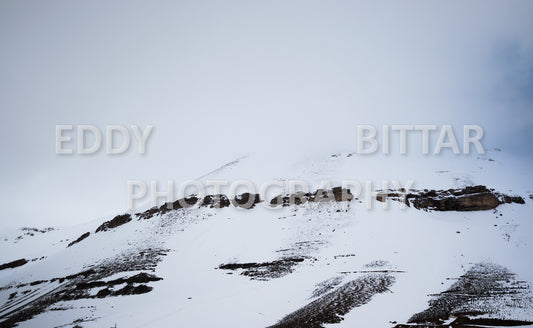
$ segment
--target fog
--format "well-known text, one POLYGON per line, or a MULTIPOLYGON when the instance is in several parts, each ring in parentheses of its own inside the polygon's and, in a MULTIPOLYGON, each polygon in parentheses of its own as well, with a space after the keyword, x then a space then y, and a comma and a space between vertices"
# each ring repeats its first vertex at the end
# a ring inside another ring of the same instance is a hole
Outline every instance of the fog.
POLYGON ((126 180, 172 179, 178 181, 198 177, 245 154, 266 153, 273 158, 290 155, 355 151, 357 124, 453 124, 458 130, 465 124, 478 124, 485 130, 484 147, 497 147, 527 161, 533 154, 533 111, 533 1, 472 1, 458 2, 414 1, 192 1, 1 1, 0 6, 0 116, 3 123, 0 135, 2 149, 0 199, 2 225, 17 226, 26 225, 41 226, 74 224, 123 212, 126 207, 126 180), (154 125, 144 156, 137 154, 134 144, 125 155, 106 155, 104 150, 92 155, 56 155, 55 150, 55 126, 59 124, 92 124, 104 131, 106 125, 154 125))

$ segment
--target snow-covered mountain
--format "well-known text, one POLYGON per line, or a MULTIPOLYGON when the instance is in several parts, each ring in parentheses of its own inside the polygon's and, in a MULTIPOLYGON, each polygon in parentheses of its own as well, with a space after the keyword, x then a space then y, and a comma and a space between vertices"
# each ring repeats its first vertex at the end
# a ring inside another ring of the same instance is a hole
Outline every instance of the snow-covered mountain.
POLYGON ((0 327, 381 327, 449 327, 525 326, 533 323, 532 219, 533 192, 529 167, 497 149, 478 157, 361 157, 351 153, 323 154, 295 160, 282 158, 264 165, 266 159, 258 155, 243 157, 202 176, 200 180, 247 179, 259 185, 266 181, 307 181, 311 190, 291 195, 300 200, 287 206, 291 196, 287 189, 263 198, 245 193, 187 200, 198 201, 198 206, 187 208, 176 201, 170 209, 164 206, 64 228, 2 229, 0 239, 0 327), (374 191, 369 198, 353 190, 342 189, 343 180, 371 182, 374 191), (393 180, 404 186, 409 179, 415 181, 404 201, 391 183, 384 189, 381 180, 393 180), (251 206, 240 206, 252 198, 251 206), (279 205, 274 209, 266 205, 279 205))

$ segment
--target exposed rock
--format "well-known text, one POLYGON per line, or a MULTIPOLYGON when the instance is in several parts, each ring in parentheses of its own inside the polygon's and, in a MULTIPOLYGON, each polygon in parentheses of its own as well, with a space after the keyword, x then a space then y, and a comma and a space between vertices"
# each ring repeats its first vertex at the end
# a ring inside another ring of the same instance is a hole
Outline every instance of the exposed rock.
POLYGON ((194 195, 192 195, 189 197, 182 198, 173 202, 168 202, 162 205, 159 209, 155 208, 155 207, 148 211, 138 214, 141 218, 145 219, 150 218, 154 215, 158 213, 163 214, 168 212, 172 210, 176 210, 186 208, 190 208, 196 206, 202 206, 214 208, 222 208, 227 207, 231 204, 227 196, 222 194, 217 195, 208 195, 201 199, 194 195))
POLYGON ((312 193, 297 192, 293 194, 284 196, 280 195, 273 198, 269 203, 274 206, 281 205, 285 207, 292 205, 300 205, 304 204, 308 202, 323 202, 334 201, 336 202, 349 201, 353 200, 354 197, 350 190, 340 187, 335 187, 330 190, 319 189, 312 193))
POLYGON ((203 201, 202 206, 207 206, 211 208, 220 208, 229 207, 230 205, 230 201, 227 196, 222 194, 217 194, 219 195, 209 195, 205 197, 203 201))
POLYGON ((500 198, 500 202, 503 204, 504 203, 508 204, 513 203, 521 204, 525 204, 525 200, 522 197, 518 196, 514 196, 502 195, 503 198, 500 198))
POLYGON ((417 209, 441 211, 476 211, 493 209, 501 204, 512 203, 525 204, 524 199, 519 196, 510 196, 498 193, 481 185, 476 186, 470 186, 460 189, 438 190, 410 191, 402 200, 402 195, 396 192, 390 191, 377 193, 376 200, 383 202, 388 198, 397 201, 404 201, 407 206, 412 206, 417 209))
POLYGON ((354 308, 368 303, 374 295, 385 292, 393 284, 395 280, 394 276, 384 273, 372 273, 366 274, 362 277, 347 283, 313 301, 300 309, 288 315, 276 324, 268 328, 323 328, 327 324, 332 324, 341 322, 344 316, 354 308))
POLYGON ((162 280, 162 278, 155 276, 155 275, 142 272, 136 275, 132 276, 128 278, 120 278, 113 280, 107 282, 106 284, 111 286, 125 283, 129 284, 140 283, 147 283, 149 282, 162 280))
MULTIPOLYGON (((514 274, 502 266, 488 263, 480 263, 475 265, 463 275, 447 290, 437 295, 433 295, 433 299, 429 301, 429 308, 414 315, 409 319, 408 324, 399 325, 395 327, 433 327, 444 326, 444 322, 452 318, 458 318, 451 324, 447 324, 446 327, 460 327, 482 325, 505 326, 522 325, 527 322, 518 319, 508 317, 509 315, 533 309, 533 302, 530 287, 526 282, 517 280, 514 274)), ((533 324, 533 322, 526 323, 533 324)))
POLYGON ((27 232, 44 233, 49 232, 55 230, 53 227, 48 227, 41 229, 34 228, 28 227, 24 227, 19 230, 21 230, 27 232))
POLYGON ((101 289, 96 295, 96 298, 104 298, 110 296, 113 292, 112 290, 108 288, 103 288, 105 289, 101 289))
POLYGON ((141 213, 136 213, 136 216, 140 219, 149 219, 159 212, 159 208, 155 207, 153 207, 141 213))
POLYGON ((95 296, 97 298, 101 298, 117 296, 122 296, 131 295, 142 294, 150 292, 153 288, 149 286, 143 284, 136 286, 129 284, 120 289, 115 291, 108 288, 101 289, 95 296))
POLYGON ((29 319, 45 311, 58 302, 71 300, 140 294, 151 291, 152 287, 145 285, 146 283, 163 279, 151 274, 143 272, 130 277, 124 277, 108 281, 101 280, 117 273, 132 271, 153 270, 160 258, 169 250, 148 248, 140 252, 134 252, 122 254, 114 258, 109 259, 93 267, 68 276, 54 278, 50 280, 41 280, 14 286, 4 286, 0 289, 16 289, 31 286, 37 286, 36 289, 26 290, 20 296, 14 291, 11 302, 17 303, 25 297, 25 293, 34 292, 38 290, 44 291, 52 282, 59 282, 61 286, 46 292, 22 307, 14 307, 9 311, 3 312, 0 316, 1 328, 15 327, 18 323, 29 319), (112 286, 127 283, 124 288, 114 291, 112 286), (104 287, 95 294, 91 294, 91 289, 104 287))
POLYGON ((237 195, 233 198, 232 203, 235 207, 239 207, 247 209, 250 209, 254 207, 257 203, 261 202, 259 194, 244 193, 240 195, 237 195))
POLYGON ((243 270, 240 274, 256 280, 268 280, 285 276, 293 271, 293 267, 305 260, 305 258, 299 257, 288 257, 276 261, 259 263, 235 263, 223 264, 218 267, 219 269, 230 270, 243 270))
POLYGON ((275 197, 270 201, 270 205, 276 206, 281 204, 284 208, 285 207, 292 205, 301 205, 306 203, 311 200, 309 199, 314 199, 314 195, 310 193, 299 192, 289 195, 284 196, 280 195, 279 195, 275 197))
POLYGON ((158 213, 159 211, 162 215, 163 214, 171 210, 176 210, 184 208, 190 208, 198 204, 200 199, 194 195, 191 195, 193 196, 183 198, 175 201, 172 203, 168 202, 164 204, 160 207, 158 213))
POLYGON ((80 242, 86 238, 89 237, 90 233, 91 232, 87 232, 83 234, 78 238, 74 241, 70 243, 69 243, 67 247, 70 247, 80 242))
POLYGON ((111 296, 120 296, 131 295, 142 294, 150 292, 154 288, 143 284, 136 286, 134 286, 129 284, 117 291, 112 293, 111 296))
POLYGON ((5 269, 18 267, 23 265, 27 263, 28 261, 25 259, 20 259, 0 265, 0 270, 4 270, 5 269))
POLYGON ((112 220, 108 221, 105 222, 96 229, 95 233, 97 233, 101 231, 108 231, 109 229, 113 229, 117 227, 127 223, 131 221, 132 219, 130 214, 122 214, 124 215, 119 215, 115 216, 112 220))

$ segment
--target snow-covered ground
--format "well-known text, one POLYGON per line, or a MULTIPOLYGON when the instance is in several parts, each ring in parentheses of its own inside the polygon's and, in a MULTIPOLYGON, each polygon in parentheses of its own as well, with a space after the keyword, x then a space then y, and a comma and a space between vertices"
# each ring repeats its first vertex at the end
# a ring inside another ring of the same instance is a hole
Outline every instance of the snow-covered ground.
MULTIPOLYGON (((260 155, 249 155, 200 179, 252 180, 258 185, 266 181, 304 180, 311 184, 311 190, 318 188, 324 179, 336 187, 344 180, 373 181, 375 189, 380 189, 382 180, 414 181, 414 189, 446 189, 483 185, 509 195, 519 195, 525 199, 525 204, 503 204, 492 210, 461 212, 424 211, 413 208, 400 208, 400 203, 391 201, 387 209, 373 198, 372 209, 368 209, 363 198, 342 203, 334 202, 269 209, 258 204, 252 209, 230 207, 218 209, 207 207, 175 210, 141 221, 133 214, 133 220, 115 228, 95 233, 96 228, 105 220, 96 220, 85 224, 29 234, 22 230, 0 229, 0 264, 24 258, 30 262, 24 265, 0 271, 0 327, 27 305, 32 306, 76 280, 66 277, 97 267, 92 281, 107 282, 145 272, 163 279, 146 282, 154 290, 138 294, 53 301, 18 323, 20 327, 169 327, 268 327, 315 301, 314 314, 321 312, 320 298, 358 281, 366 282, 368 277, 386 277, 390 284, 342 313, 343 320, 330 327, 392 327, 427 309, 432 296, 444 292, 477 263, 484 263, 504 267, 519 281, 533 282, 531 255, 533 251, 532 182, 526 163, 520 163, 499 150, 493 150, 480 157, 447 156, 411 158, 383 157, 362 157, 345 152, 297 159, 280 158, 266 167, 260 155), (244 274, 245 266, 233 270, 218 267, 224 264, 269 263, 289 258, 300 259, 274 277, 259 278, 244 274), (88 237, 71 246, 66 246, 85 232, 91 232, 88 237), (327 286, 323 294, 316 289, 321 287, 327 286)), ((519 306, 502 302, 493 318, 533 321, 533 306, 530 290, 526 288, 519 306)), ((103 286, 86 289, 88 295, 95 296, 103 286)), ((110 286, 111 291, 121 290, 127 283, 110 286)))

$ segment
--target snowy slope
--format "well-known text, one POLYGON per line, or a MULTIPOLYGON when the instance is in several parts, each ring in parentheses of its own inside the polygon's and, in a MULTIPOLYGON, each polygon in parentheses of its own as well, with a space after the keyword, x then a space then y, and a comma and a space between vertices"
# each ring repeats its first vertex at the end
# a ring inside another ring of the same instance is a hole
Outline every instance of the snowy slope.
POLYGON ((398 202, 391 201, 387 210, 373 197, 373 209, 367 209, 363 198, 345 202, 327 202, 270 209, 258 204, 249 210, 237 207, 176 209, 143 220, 133 213, 132 220, 106 231, 95 232, 104 220, 27 235, 28 231, 2 229, 0 264, 24 258, 30 261, 22 266, 0 270, 0 327, 100 327, 260 327, 391 327, 408 322, 415 315, 429 308, 429 302, 448 289, 461 287, 461 276, 467 277, 481 267, 490 271, 488 277, 504 274, 516 293, 508 297, 505 285, 501 296, 479 296, 479 304, 468 299, 470 306, 487 311, 470 316, 514 320, 517 326, 533 321, 533 304, 529 287, 533 280, 531 256, 533 249, 531 210, 533 206, 531 180, 526 163, 517 162, 501 151, 494 150, 479 158, 454 156, 434 158, 359 157, 347 152, 298 159, 280 158, 265 168, 263 156, 250 155, 208 174, 200 179, 252 180, 258 185, 266 181, 306 180, 314 191, 325 179, 334 187, 340 185, 342 180, 373 181, 375 189, 380 189, 382 180, 415 181, 413 189, 447 189, 483 185, 505 194, 521 196, 526 204, 501 204, 495 209, 479 211, 424 211, 413 207, 401 208, 398 202), (87 232, 89 236, 70 246, 66 246, 87 232))

